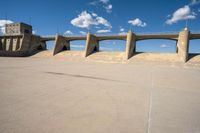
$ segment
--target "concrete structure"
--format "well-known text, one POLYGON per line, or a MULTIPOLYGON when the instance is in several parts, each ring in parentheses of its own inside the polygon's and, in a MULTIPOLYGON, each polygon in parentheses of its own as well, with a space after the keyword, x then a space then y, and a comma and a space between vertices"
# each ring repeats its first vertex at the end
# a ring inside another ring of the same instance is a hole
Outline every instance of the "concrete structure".
POLYGON ((177 42, 177 53, 179 56, 181 61, 186 62, 188 59, 188 57, 189 41, 193 39, 200 39, 200 34, 194 34, 190 33, 189 29, 185 29, 178 34, 139 34, 141 35, 136 34, 131 31, 128 32, 127 35, 116 35, 102 36, 94 35, 90 33, 89 32, 87 36, 63 36, 59 35, 53 36, 46 36, 42 37, 34 35, 32 35, 32 27, 22 23, 18 23, 20 24, 14 24, 6 25, 6 32, 5 36, 0 37, 0 56, 5 56, 9 55, 18 56, 25 56, 33 54, 38 51, 36 50, 46 49, 46 42, 49 41, 55 40, 55 45, 53 55, 55 55, 64 50, 70 50, 70 43, 71 41, 80 40, 86 40, 86 45, 85 52, 84 56, 86 57, 90 55, 95 52, 99 52, 99 43, 100 41, 109 40, 125 40, 126 42, 126 50, 124 55, 125 59, 128 59, 132 57, 135 53, 136 45, 137 41, 139 41, 151 39, 156 39, 173 40, 177 42), (28 31, 30 32, 25 32, 28 31))
POLYGON ((185 27, 184 31, 180 32, 179 34, 178 41, 177 45, 178 51, 177 51, 180 58, 183 62, 186 62, 188 59, 188 55, 189 43, 190 31, 186 28, 185 27))
POLYGON ((33 35, 32 32, 32 26, 22 23, 16 23, 12 24, 6 24, 5 29, 5 34, 4 36, 0 36, 0 56, 26 56, 31 55, 35 53, 39 50, 43 50, 46 49, 46 45, 45 41, 42 41, 40 37, 41 36, 33 35))
POLYGON ((127 35, 126 50, 125 54, 125 58, 128 59, 132 57, 133 54, 134 56, 136 44, 136 35, 133 33, 131 32, 133 31, 129 31, 127 35))
POLYGON ((6 24, 5 27, 5 35, 15 35, 28 34, 32 34, 32 26, 24 23, 13 23, 11 24, 6 24))
POLYGON ((89 32, 87 36, 86 46, 85 53, 85 57, 86 57, 94 52, 98 52, 99 50, 99 41, 98 41, 96 36, 95 35, 91 35, 89 32))

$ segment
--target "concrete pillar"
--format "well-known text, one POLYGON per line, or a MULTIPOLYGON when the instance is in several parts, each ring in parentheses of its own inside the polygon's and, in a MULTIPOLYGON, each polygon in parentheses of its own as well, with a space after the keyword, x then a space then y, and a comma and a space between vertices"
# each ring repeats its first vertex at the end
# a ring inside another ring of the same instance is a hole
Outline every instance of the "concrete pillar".
POLYGON ((127 34, 126 48, 125 57, 127 59, 131 58, 134 54, 135 53, 136 41, 136 36, 133 32, 132 34, 132 31, 129 31, 127 34))
POLYGON ((98 41, 96 36, 89 33, 88 32, 86 43, 85 55, 84 56, 86 57, 93 53, 93 52, 98 51, 99 51, 99 41, 98 41))
POLYGON ((185 28, 184 31, 180 32, 179 34, 177 46, 178 48, 178 56, 180 57, 181 61, 186 62, 187 62, 188 58, 189 41, 190 30, 189 32, 188 28, 185 28))
POLYGON ((15 38, 13 38, 13 46, 12 51, 14 51, 18 50, 19 46, 19 38, 17 37, 15 38))
POLYGON ((69 41, 66 41, 65 37, 58 35, 57 34, 55 41, 55 45, 53 55, 55 55, 64 50, 70 50, 70 45, 69 41))

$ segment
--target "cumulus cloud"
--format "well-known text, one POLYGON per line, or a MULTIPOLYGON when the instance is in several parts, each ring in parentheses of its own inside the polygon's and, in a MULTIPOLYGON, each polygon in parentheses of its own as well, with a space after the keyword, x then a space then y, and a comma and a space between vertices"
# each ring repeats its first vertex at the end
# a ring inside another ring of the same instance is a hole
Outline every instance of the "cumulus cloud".
POLYGON ((87 34, 87 32, 81 31, 79 31, 80 34, 85 35, 87 34))
POLYGON ((138 18, 137 18, 133 20, 129 20, 128 23, 134 25, 132 26, 144 27, 148 25, 144 22, 143 22, 138 18))
POLYGON ((161 48, 168 48, 169 46, 165 44, 161 44, 160 47, 161 48))
POLYGON ((198 9, 198 12, 200 12, 200 9, 198 9))
POLYGON ((112 27, 111 23, 107 20, 104 18, 99 16, 95 13, 93 13, 91 14, 86 11, 84 11, 79 15, 78 16, 78 17, 73 19, 72 21, 71 19, 71 24, 74 26, 81 28, 85 28, 88 29, 92 26, 103 26, 107 29, 110 30, 112 27))
POLYGON ((127 31, 126 33, 124 28, 120 27, 119 32, 118 34, 121 35, 127 34, 127 31))
POLYGON ((10 20, 0 20, 0 35, 5 34, 5 24, 10 24, 14 22, 10 20))
POLYGON ((170 25, 178 22, 179 21, 184 20, 195 19, 196 18, 196 14, 195 13, 191 11, 190 7, 187 5, 185 6, 181 8, 180 8, 174 12, 171 18, 166 21, 167 22, 165 23, 170 25))
POLYGON ((109 29, 105 29, 107 30, 98 30, 97 33, 107 33, 112 31, 109 29))
POLYGON ((111 0, 95 0, 97 1, 93 1, 88 4, 90 5, 97 6, 98 5, 102 6, 106 11, 107 13, 111 13, 112 11, 113 6, 110 1, 111 0))
POLYGON ((68 30, 67 31, 66 30, 64 34, 67 35, 72 35, 74 33, 72 31, 68 30))
POLYGON ((124 32, 126 30, 124 28, 120 28, 120 32, 124 32))

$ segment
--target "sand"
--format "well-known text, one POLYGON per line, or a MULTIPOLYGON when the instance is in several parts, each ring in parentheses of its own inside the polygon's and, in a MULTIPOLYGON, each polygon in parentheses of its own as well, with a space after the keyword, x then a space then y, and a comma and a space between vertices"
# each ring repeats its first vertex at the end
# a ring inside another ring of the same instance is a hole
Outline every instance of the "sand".
POLYGON ((31 57, 21 58, 16 58, 0 57, 0 133, 170 133, 200 133, 200 60, 199 56, 192 57, 187 64, 179 62, 177 55, 157 54, 139 54, 127 61, 123 61, 123 53, 114 53, 102 52, 94 54, 85 59, 82 52, 63 52, 53 57, 51 52, 48 51, 37 54, 31 57))

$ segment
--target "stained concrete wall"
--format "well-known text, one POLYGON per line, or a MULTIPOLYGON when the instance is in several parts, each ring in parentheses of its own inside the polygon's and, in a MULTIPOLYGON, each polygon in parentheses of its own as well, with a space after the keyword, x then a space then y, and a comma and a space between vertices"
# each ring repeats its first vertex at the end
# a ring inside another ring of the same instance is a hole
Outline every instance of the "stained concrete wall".
POLYGON ((86 43, 85 55, 84 56, 86 57, 93 53, 97 51, 99 51, 99 41, 98 41, 96 36, 89 33, 88 32, 86 43))
POLYGON ((53 55, 55 55, 64 50, 70 50, 70 45, 69 41, 66 40, 65 37, 58 35, 57 34, 55 41, 55 45, 53 55))
POLYGON ((189 41, 190 31, 186 28, 187 29, 183 29, 185 30, 179 33, 179 34, 177 46, 178 48, 178 55, 180 58, 182 62, 187 62, 188 58, 189 41))

